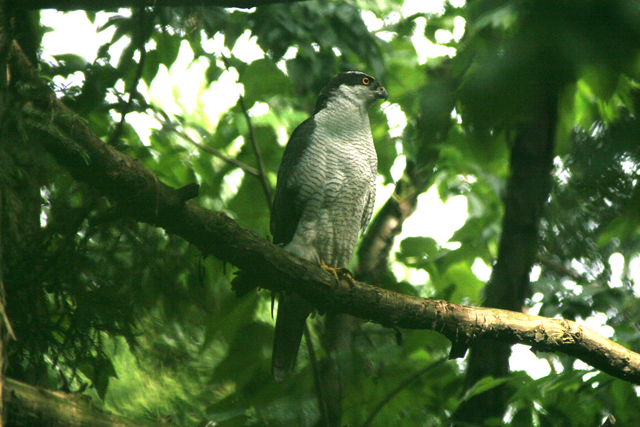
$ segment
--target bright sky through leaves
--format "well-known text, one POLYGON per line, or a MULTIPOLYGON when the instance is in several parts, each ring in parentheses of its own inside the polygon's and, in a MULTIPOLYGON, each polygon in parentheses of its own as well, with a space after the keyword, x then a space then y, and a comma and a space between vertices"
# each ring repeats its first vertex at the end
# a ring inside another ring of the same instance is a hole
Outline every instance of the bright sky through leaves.
MULTIPOLYGON (((164 110, 176 114, 181 114, 201 108, 213 129, 221 113, 235 104, 242 89, 235 71, 225 71, 217 81, 207 87, 204 76, 208 63, 203 57, 195 61, 188 43, 183 42, 177 59, 169 71, 163 65, 149 88, 141 81, 139 90, 151 102, 162 106, 164 110)), ((76 53, 90 62, 95 60, 97 48, 108 41, 113 35, 113 27, 101 32, 96 31, 112 14, 98 13, 94 24, 90 23, 84 12, 63 13, 44 9, 41 22, 55 30, 46 34, 43 41, 44 59, 63 53, 76 53)), ((404 232, 396 242, 410 236, 431 236, 440 246, 447 247, 449 238, 467 220, 467 199, 463 196, 457 196, 443 202, 439 199, 435 186, 419 197, 418 211, 404 224, 404 232)), ((534 378, 545 376, 550 372, 549 362, 539 359, 525 346, 515 346, 511 360, 513 370, 525 370, 534 378)), ((431 57, 456 54, 453 48, 431 43, 422 35, 426 21, 423 17, 417 20, 416 35, 412 38, 421 64, 431 57)), ((238 39, 232 54, 246 62, 261 58, 265 55, 257 45, 255 38, 247 32, 238 39)), ((143 140, 148 139, 151 128, 159 128, 159 122, 145 114, 131 113, 127 118, 143 140)), ((406 16, 419 12, 438 13, 442 8, 442 2, 425 2, 421 0, 406 1, 401 13, 406 16)), ((401 110, 394 104, 384 103, 383 108, 391 124, 393 135, 400 135, 406 120, 401 110)), ((398 267, 393 269, 400 279, 405 278, 415 284, 421 284, 428 279, 425 271, 398 267)), ((461 38, 464 30, 464 19, 458 18, 453 33, 443 32, 436 34, 436 39, 440 42, 461 38)), ((606 336, 611 336, 611 328, 603 327, 607 316, 596 316, 583 323, 606 336)), ((224 46, 222 36, 217 36, 204 45, 207 51, 223 54, 229 54, 224 46)), ((393 186, 383 186, 379 179, 377 207, 384 203, 393 191, 393 186)), ((122 39, 110 49, 111 60, 114 66, 128 40, 122 39)), ((478 260, 474 266, 473 272, 483 280, 488 279, 490 268, 478 260)), ((370 29, 381 29, 384 23, 370 13, 364 13, 364 18, 370 29)), ((392 171, 395 179, 399 177, 403 168, 404 158, 399 155, 392 171)), ((81 84, 82 75, 75 75, 65 81, 53 80, 58 85, 81 84)), ((250 112, 256 117, 266 111, 258 105, 250 112)), ((640 261, 636 259, 631 269, 640 270, 640 261)), ((616 277, 622 273, 615 271, 612 283, 616 284, 616 277)), ((240 182, 242 173, 232 175, 240 182)), ((393 103, 393 92, 389 100, 393 103)), ((239 183, 229 183, 231 187, 239 183)))

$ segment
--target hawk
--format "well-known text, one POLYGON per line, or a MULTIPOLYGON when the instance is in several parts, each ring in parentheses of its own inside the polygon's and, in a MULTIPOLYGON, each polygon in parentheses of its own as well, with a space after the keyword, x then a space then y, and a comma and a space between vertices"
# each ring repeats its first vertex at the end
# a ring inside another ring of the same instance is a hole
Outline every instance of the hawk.
MULTIPOLYGON (((353 255, 359 233, 365 229, 371 218, 376 194, 377 159, 367 110, 379 99, 387 99, 387 91, 375 78, 365 73, 353 71, 338 74, 322 90, 317 100, 314 114, 295 129, 285 149, 278 173, 278 178, 270 225, 274 243, 283 245, 285 250, 330 270, 346 268, 353 255)), ((272 357, 272 371, 276 382, 284 379, 294 368, 306 321, 313 308, 305 299, 293 293, 281 293, 277 314, 272 357)))

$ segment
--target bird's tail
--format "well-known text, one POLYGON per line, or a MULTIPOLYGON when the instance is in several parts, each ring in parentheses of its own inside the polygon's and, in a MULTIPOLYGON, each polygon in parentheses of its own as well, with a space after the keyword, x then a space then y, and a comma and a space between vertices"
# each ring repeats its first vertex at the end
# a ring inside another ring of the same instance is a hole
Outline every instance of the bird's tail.
POLYGON ((284 294, 280 294, 274 338, 272 358, 272 370, 273 376, 276 381, 281 381, 292 372, 295 367, 296 360, 307 318, 312 310, 312 306, 303 298, 295 294, 284 294))

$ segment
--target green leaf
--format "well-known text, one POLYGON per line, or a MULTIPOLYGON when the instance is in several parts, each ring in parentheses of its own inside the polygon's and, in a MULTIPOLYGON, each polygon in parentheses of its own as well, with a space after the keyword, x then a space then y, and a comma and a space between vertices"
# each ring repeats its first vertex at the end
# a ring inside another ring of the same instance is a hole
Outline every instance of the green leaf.
POLYGON ((178 34, 171 34, 164 30, 163 32, 154 34, 153 39, 156 41, 157 45, 155 50, 158 51, 158 61, 169 69, 175 61, 179 53, 182 37, 178 34))
POLYGON ((81 69, 87 66, 87 61, 82 57, 78 55, 74 54, 62 54, 58 55, 54 55, 54 57, 57 61, 61 63, 68 69, 81 69))
POLYGON ((160 61, 160 53, 156 50, 152 50, 147 52, 146 53, 144 66, 142 76, 143 81, 145 82, 147 86, 150 86, 157 73, 159 69, 160 61))
POLYGON ((459 303, 466 299, 470 300, 472 302, 478 302, 480 290, 484 287, 484 282, 477 278, 471 269, 471 264, 468 262, 460 262, 455 264, 450 265, 444 274, 442 280, 444 284, 448 285, 452 284, 455 286, 455 290, 448 299, 452 302, 459 303))
POLYGON ((212 82, 217 81, 220 76, 224 71, 225 70, 219 67, 218 67, 215 61, 216 60, 211 60, 210 64, 205 73, 206 82, 210 84, 212 82))
POLYGON ((494 378, 489 376, 483 378, 474 384, 464 395, 461 401, 466 401, 470 399, 475 396, 495 388, 509 381, 511 379, 507 377, 498 378, 494 378))
POLYGON ((95 359, 94 364, 95 373, 94 384, 97 393, 99 397, 103 400, 105 399, 107 390, 109 385, 109 381, 111 377, 117 378, 115 368, 112 362, 109 358, 103 356, 95 359))
POLYGON ((422 264, 426 260, 438 253, 440 251, 440 247, 434 239, 429 237, 407 237, 400 244, 400 250, 396 255, 398 260, 409 266, 414 266, 422 264))
POLYGON ((251 63, 242 71, 239 81, 244 87, 244 96, 246 108, 251 108, 256 101, 269 102, 273 96, 289 96, 293 93, 293 88, 289 79, 275 64, 270 58, 262 58, 251 63))
POLYGON ((85 14, 88 20, 93 24, 95 23, 96 14, 97 13, 93 11, 89 11, 85 10, 85 14))

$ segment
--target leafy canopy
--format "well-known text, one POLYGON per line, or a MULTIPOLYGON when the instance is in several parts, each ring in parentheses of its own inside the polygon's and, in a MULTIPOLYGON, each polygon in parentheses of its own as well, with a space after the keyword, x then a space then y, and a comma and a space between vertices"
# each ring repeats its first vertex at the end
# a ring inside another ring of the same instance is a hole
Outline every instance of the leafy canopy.
MULTIPOLYGON (((638 293, 635 284, 640 264, 637 123, 640 10, 631 0, 589 1, 473 1, 463 7, 447 2, 439 13, 403 14, 401 0, 360 2, 307 2, 271 5, 248 10, 213 8, 163 8, 122 10, 111 14, 99 31, 114 33, 91 62, 71 53, 38 63, 65 103, 87 121, 94 133, 142 162, 164 182, 176 188, 197 181, 202 189, 197 203, 228 214, 260 235, 268 236, 269 208, 251 135, 257 143, 268 186, 273 188, 287 135, 311 112, 318 92, 331 77, 342 70, 359 69, 375 75, 388 88, 391 104, 370 112, 382 183, 392 186, 400 200, 435 186, 442 201, 461 195, 467 199, 468 218, 445 245, 409 230, 399 237, 380 284, 406 293, 477 305, 482 301, 478 265, 492 266, 497 253, 513 127, 530 115, 535 93, 549 86, 561 88, 553 189, 543 218, 529 310, 544 315, 606 323, 613 338, 634 351, 640 351, 638 293), (201 69, 203 83, 193 104, 180 104, 187 81, 174 87, 176 109, 155 101, 152 89, 190 49, 192 67, 201 69), (207 116, 208 103, 218 105, 228 101, 216 98, 230 82, 242 84, 242 96, 218 117, 207 116), (456 53, 421 61, 416 48, 433 42, 456 53), (242 56, 249 39, 263 51, 258 59, 242 56), (450 35, 461 24, 466 25, 462 39, 450 35), (612 261, 621 260, 621 267, 614 271, 612 261)), ((158 419, 168 414, 180 425, 313 425, 320 417, 307 346, 301 349, 298 371, 289 382, 273 384, 269 366, 272 326, 270 294, 259 292, 237 299, 229 289, 233 270, 158 229, 124 219, 103 220, 112 205, 92 188, 78 183, 32 147, 20 146, 0 152, 9 168, 0 172, 12 213, 3 218, 3 257, 8 313, 19 339, 10 347, 8 375, 31 383, 77 391, 89 386, 113 411, 158 419)), ((350 347, 335 355, 341 368, 343 425, 362 425, 383 402, 371 425, 442 425, 462 400, 503 383, 510 387, 510 407, 505 423, 515 426, 596 425, 610 412, 625 426, 640 418, 637 392, 631 385, 599 373, 587 373, 565 355, 537 355, 549 360, 549 374, 534 377, 518 371, 503 379, 485 379, 464 393, 464 373, 459 364, 439 361, 448 354, 449 341, 431 331, 405 331, 401 346, 394 331, 365 323, 352 332, 350 347), (398 391, 399 383, 420 373, 398 391)), ((322 338, 327 324, 315 319, 310 333, 319 358, 330 354, 322 338)), ((86 13, 92 23, 105 15, 86 13)))

